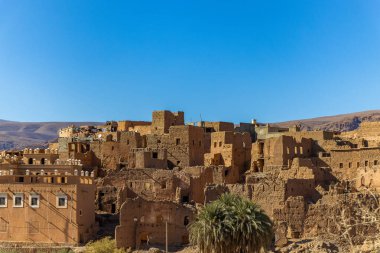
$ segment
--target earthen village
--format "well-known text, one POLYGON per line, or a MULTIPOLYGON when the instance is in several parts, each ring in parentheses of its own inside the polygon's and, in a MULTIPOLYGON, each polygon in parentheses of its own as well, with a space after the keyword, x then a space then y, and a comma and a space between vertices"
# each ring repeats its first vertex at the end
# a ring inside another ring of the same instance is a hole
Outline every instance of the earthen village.
MULTIPOLYGON (((362 190, 378 193, 380 189, 380 144, 374 136, 380 135, 380 123, 365 122, 354 132, 301 131, 298 125, 287 128, 259 123, 255 121, 237 124, 229 122, 207 122, 185 123, 185 112, 153 111, 151 122, 139 121, 110 121, 98 126, 69 126, 59 130, 57 142, 51 143, 45 149, 3 150, 0 155, 0 243, 22 244, 80 245, 109 235, 116 240, 117 247, 128 249, 149 249, 152 245, 163 248, 167 242, 170 247, 183 247, 189 244, 188 226, 202 206, 215 200, 222 194, 227 192, 239 195, 258 204, 273 221, 275 230, 272 247, 282 247, 290 241, 340 234, 336 219, 342 207, 363 199, 362 190)), ((379 231, 359 228, 355 230, 355 243, 361 244, 379 231)))

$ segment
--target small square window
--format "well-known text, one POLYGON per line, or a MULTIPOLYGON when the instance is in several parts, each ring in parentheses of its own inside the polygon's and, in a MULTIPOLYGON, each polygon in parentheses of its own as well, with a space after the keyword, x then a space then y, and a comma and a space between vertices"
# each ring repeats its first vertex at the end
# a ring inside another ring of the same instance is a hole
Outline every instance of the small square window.
POLYGON ((67 208, 67 196, 65 195, 59 195, 61 196, 57 196, 57 208, 67 208))
POLYGON ((40 200, 40 196, 36 194, 32 195, 30 195, 29 201, 29 205, 33 208, 38 208, 39 206, 40 200))
POLYGON ((16 193, 13 197, 13 207, 23 207, 23 194, 21 193, 16 193))
POLYGON ((176 145, 180 145, 180 138, 177 138, 176 141, 176 145))
POLYGON ((155 159, 159 158, 158 157, 158 152, 153 152, 152 154, 152 158, 155 159))
POLYGON ((1 193, 0 196, 0 207, 7 207, 7 194, 5 193, 1 193))

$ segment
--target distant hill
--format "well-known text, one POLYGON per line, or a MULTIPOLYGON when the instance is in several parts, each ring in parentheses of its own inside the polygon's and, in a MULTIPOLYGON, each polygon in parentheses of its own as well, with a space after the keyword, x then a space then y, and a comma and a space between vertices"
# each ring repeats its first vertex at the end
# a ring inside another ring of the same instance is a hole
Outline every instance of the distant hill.
POLYGON ((57 138, 58 134, 57 133, 60 128, 66 127, 70 125, 98 125, 102 123, 96 122, 16 122, 12 121, 0 120, 0 150, 7 149, 21 149, 25 147, 37 147, 46 146, 47 142, 51 141, 57 138))
POLYGON ((273 123, 275 125, 286 127, 293 126, 297 124, 301 125, 301 129, 306 130, 318 130, 339 131, 341 132, 354 130, 358 128, 361 122, 366 121, 380 121, 380 110, 371 110, 373 111, 368 111, 346 114, 339 115, 314 118, 308 119, 288 121, 287 122, 273 123))

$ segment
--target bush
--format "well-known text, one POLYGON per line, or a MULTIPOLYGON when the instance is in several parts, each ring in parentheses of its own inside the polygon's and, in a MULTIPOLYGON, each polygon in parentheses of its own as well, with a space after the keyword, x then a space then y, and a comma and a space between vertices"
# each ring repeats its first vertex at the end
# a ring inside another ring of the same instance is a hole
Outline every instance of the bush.
POLYGON ((126 253, 126 251, 122 249, 118 249, 116 246, 116 244, 115 240, 110 238, 111 237, 105 237, 100 240, 94 241, 89 242, 86 246, 85 253, 126 253))

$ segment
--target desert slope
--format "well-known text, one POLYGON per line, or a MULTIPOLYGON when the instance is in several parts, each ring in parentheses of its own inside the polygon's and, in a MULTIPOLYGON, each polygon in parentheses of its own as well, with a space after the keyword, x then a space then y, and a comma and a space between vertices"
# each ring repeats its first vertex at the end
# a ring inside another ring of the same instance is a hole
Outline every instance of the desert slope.
POLYGON ((275 123, 273 124, 276 125, 286 127, 291 126, 297 124, 301 124, 301 129, 308 130, 318 130, 341 131, 351 131, 357 129, 361 122, 368 121, 380 121, 380 110, 371 110, 373 111, 368 111, 346 114, 331 116, 322 117, 307 119, 275 123))
POLYGON ((102 123, 96 122, 19 122, 0 120, 0 150, 7 149, 17 149, 32 146, 32 147, 43 146, 48 142, 57 138, 57 131, 61 128, 74 124, 75 125, 97 125, 102 123))

